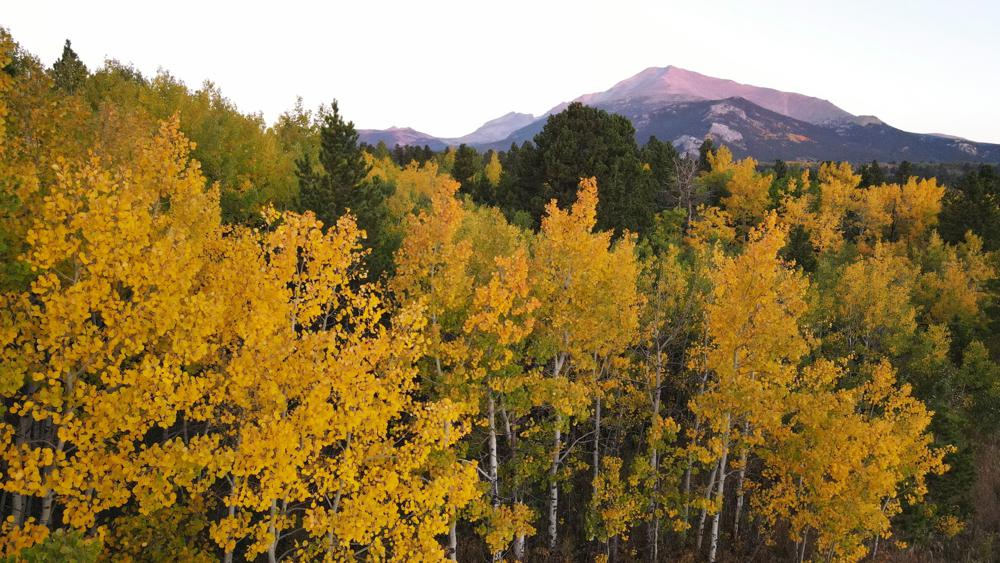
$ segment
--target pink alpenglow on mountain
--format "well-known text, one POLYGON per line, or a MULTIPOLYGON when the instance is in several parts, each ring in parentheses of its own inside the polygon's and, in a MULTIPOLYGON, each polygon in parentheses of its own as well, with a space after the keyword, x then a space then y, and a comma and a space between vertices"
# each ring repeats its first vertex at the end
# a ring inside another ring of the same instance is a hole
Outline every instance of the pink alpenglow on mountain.
POLYGON ((690 101, 715 100, 738 97, 746 99, 761 107, 789 117, 816 124, 849 121, 853 120, 853 115, 825 100, 805 95, 738 83, 732 80, 716 78, 673 66, 661 67, 650 67, 603 92, 584 95, 577 100, 589 105, 606 105, 623 102, 657 104, 690 101))
MULTIPOLYGON (((652 137, 671 143, 681 152, 694 153, 706 138, 728 146, 737 157, 752 156, 760 160, 776 159, 806 161, 843 160, 859 162, 863 160, 934 162, 1000 162, 1000 146, 936 134, 927 135, 902 131, 870 115, 854 115, 821 98, 717 78, 673 66, 647 68, 604 91, 579 96, 574 101, 626 117, 633 125, 637 142, 644 143, 652 137)), ((537 118, 527 114, 512 112, 486 123, 470 134, 456 138, 436 138, 410 130, 368 131, 359 132, 363 141, 373 144, 381 139, 392 147, 393 143, 427 145, 436 150, 465 143, 481 150, 504 150, 531 140, 541 131, 549 117, 566 109, 570 102, 562 102, 537 118)))

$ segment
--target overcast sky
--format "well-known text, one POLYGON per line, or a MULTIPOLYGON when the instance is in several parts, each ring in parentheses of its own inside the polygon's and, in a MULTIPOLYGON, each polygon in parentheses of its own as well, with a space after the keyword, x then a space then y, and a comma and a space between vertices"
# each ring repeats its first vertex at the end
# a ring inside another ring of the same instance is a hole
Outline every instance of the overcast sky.
POLYGON ((49 65, 58 57, 66 37, 90 69, 99 66, 105 58, 116 58, 150 74, 162 67, 195 88, 209 78, 243 111, 261 112, 271 122, 301 95, 309 107, 337 98, 344 114, 363 129, 405 125, 437 136, 459 136, 510 110, 540 114, 560 102, 605 89, 647 67, 674 65, 713 76, 825 98, 853 114, 874 114, 890 124, 909 131, 950 133, 979 141, 1000 142, 1000 0, 672 1, 445 1, 210 2, 135 2, 0 0, 0 21, 22 45, 49 65))

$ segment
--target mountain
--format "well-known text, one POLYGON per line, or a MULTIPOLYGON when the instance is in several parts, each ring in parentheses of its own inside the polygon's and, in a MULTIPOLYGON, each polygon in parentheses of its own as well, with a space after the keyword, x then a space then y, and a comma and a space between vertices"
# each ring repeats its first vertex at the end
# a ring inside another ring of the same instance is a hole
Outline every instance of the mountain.
POLYGON ((384 130, 364 129, 358 129, 359 142, 374 146, 383 141, 390 149, 396 145, 428 146, 435 151, 443 150, 450 145, 445 140, 408 128, 392 127, 384 130))
POLYGON ((1000 161, 1000 145, 978 144, 959 139, 952 139, 906 132, 885 124, 876 119, 844 120, 836 123, 826 122, 821 125, 789 117, 756 104, 744 98, 735 97, 718 100, 680 102, 649 110, 618 106, 617 111, 631 120, 636 128, 637 138, 645 140, 652 136, 670 140, 682 151, 695 152, 706 135, 726 145, 739 157, 750 156, 766 161, 778 159, 807 161, 842 160, 858 162, 867 160, 892 161, 906 160, 920 162, 1000 161))
POLYGON ((488 121, 473 132, 462 137, 447 140, 451 145, 470 144, 485 144, 503 140, 516 131, 536 121, 535 115, 511 112, 498 118, 488 121))
POLYGON ((507 138, 516 131, 536 121, 536 117, 530 114, 511 112, 505 115, 487 122, 471 133, 457 138, 442 138, 423 133, 410 128, 391 127, 383 130, 375 129, 358 129, 359 141, 373 146, 383 141, 390 149, 396 145, 427 146, 435 151, 442 150, 450 146, 457 146, 464 143, 475 146, 481 146, 503 140, 507 138))
MULTIPOLYGON (((744 98, 737 97, 715 100, 674 102, 657 106, 631 102, 597 105, 603 109, 626 116, 636 129, 636 138, 643 142, 654 136, 662 140, 669 140, 682 152, 695 152, 706 137, 728 146, 737 157, 752 156, 763 162, 778 159, 807 161, 842 160, 857 162, 871 160, 890 161, 909 160, 915 162, 1000 162, 1000 145, 971 142, 961 138, 909 133, 890 126, 870 116, 820 125, 792 118, 764 108, 744 98)), ((532 139, 544 127, 544 121, 540 120, 516 132, 503 141, 481 147, 500 150, 532 139)))
MULTIPOLYGON (((760 160, 814 160, 948 162, 1000 162, 1000 145, 975 142, 947 135, 910 133, 888 125, 876 117, 853 115, 824 99, 712 77, 673 66, 649 68, 616 84, 607 90, 583 95, 573 100, 625 116, 634 124, 638 141, 645 142, 652 134, 664 141, 670 141, 682 151, 696 151, 706 136, 729 146, 737 157, 752 156, 760 160)), ((480 149, 502 150, 532 139, 543 127, 548 116, 562 111, 567 103, 558 104, 541 117, 511 113, 486 123, 474 132, 458 139, 437 139, 440 145, 470 144, 480 149)), ((422 139, 418 144, 436 145, 422 139)))
POLYGON ((829 102, 818 98, 766 88, 742 84, 729 80, 711 77, 673 66, 660 68, 651 67, 617 84, 606 91, 582 96, 575 100, 589 105, 601 107, 626 103, 653 106, 669 105, 673 103, 722 99, 740 97, 771 111, 806 122, 817 124, 852 120, 854 116, 829 102))

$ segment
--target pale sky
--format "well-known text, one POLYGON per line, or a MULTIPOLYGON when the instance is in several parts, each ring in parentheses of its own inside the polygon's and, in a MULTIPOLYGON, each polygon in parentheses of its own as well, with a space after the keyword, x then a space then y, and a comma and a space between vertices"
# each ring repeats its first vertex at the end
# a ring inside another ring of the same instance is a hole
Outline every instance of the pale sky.
POLYGON ((1000 142, 1000 0, 677 1, 455 1, 227 2, 202 1, 138 2, 0 0, 0 21, 22 45, 50 65, 59 55, 66 37, 91 70, 110 57, 123 61, 150 75, 162 67, 194 88, 209 78, 244 112, 262 112, 270 123, 300 96, 310 108, 337 98, 343 114, 361 128, 411 127, 436 136, 459 136, 508 111, 541 114, 560 102, 603 89, 648 67, 674 65, 708 75, 825 98, 853 114, 873 114, 901 130, 954 134, 980 142, 1000 142))

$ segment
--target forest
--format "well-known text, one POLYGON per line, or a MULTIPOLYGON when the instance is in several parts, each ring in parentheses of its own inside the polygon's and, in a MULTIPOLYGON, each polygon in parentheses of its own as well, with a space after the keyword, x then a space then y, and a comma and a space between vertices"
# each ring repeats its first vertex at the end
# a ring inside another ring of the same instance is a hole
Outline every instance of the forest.
POLYGON ((193 90, 164 70, 152 77, 114 60, 88 70, 67 41, 61 57, 48 67, 0 28, 0 559, 4 561, 808 561, 994 561, 1000 558, 1000 171, 993 165, 754 161, 708 139, 690 156, 655 138, 638 144, 628 119, 576 103, 552 117, 533 141, 501 151, 359 145, 357 131, 333 100, 313 111, 300 101, 273 123, 238 110, 212 82, 193 90))

